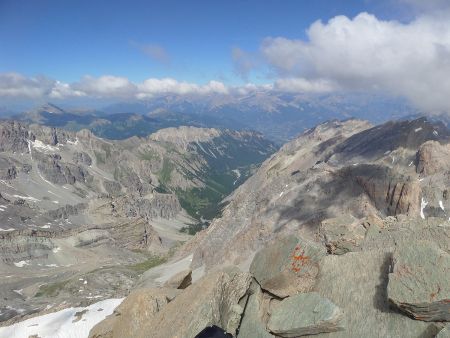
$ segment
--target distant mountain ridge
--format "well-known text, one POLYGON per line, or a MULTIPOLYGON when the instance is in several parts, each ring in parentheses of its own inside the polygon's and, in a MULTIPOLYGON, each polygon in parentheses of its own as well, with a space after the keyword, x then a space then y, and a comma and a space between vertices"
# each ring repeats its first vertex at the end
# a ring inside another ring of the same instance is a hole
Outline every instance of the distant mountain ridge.
POLYGON ((78 131, 82 129, 88 129, 98 136, 104 138, 121 140, 134 136, 143 137, 147 136, 161 129, 186 125, 188 126, 212 128, 227 129, 243 129, 242 125, 230 119, 224 119, 204 115, 179 113, 163 110, 157 111, 151 114, 145 115, 133 112, 127 112, 107 113, 99 111, 67 111, 51 103, 48 103, 40 107, 11 117, 16 120, 28 123, 33 123, 60 128, 70 131, 78 131))
POLYGON ((122 139, 133 136, 146 136, 160 129, 185 125, 199 127, 240 130, 255 130, 263 133, 265 137, 280 144, 292 139, 300 134, 305 130, 328 120, 354 118, 369 119, 373 123, 379 123, 421 113, 399 98, 391 98, 381 95, 370 95, 361 93, 349 94, 335 94, 280 93, 261 90, 250 93, 235 94, 187 95, 168 94, 145 100, 114 103, 97 110, 64 110, 52 104, 47 104, 39 108, 15 116, 14 118, 22 121, 31 122, 77 131, 84 128, 91 130, 98 136, 113 139, 122 139))

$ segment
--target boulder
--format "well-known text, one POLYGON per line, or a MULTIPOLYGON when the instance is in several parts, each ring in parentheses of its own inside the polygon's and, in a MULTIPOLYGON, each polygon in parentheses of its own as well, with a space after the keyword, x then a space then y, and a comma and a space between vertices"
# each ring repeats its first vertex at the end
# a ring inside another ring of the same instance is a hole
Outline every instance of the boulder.
POLYGON ((437 247, 434 243, 423 241, 416 241, 399 247, 394 253, 392 258, 393 270, 389 275, 389 283, 387 288, 389 300, 398 308, 403 312, 415 319, 426 321, 450 321, 450 255, 437 247))
POLYGON ((88 338, 108 338, 135 337, 138 333, 152 317, 166 305, 175 298, 180 291, 167 288, 154 289, 150 288, 138 289, 131 292, 125 300, 114 310, 113 314, 109 316, 104 320, 92 328, 88 338))
POLYGON ((282 337, 294 337, 339 331, 345 329, 343 322, 343 312, 334 304, 329 300, 321 296, 315 292, 298 294, 285 299, 275 306, 271 313, 267 326, 270 332, 282 337))
POLYGON ((180 272, 171 277, 165 284, 166 288, 167 287, 178 289, 184 289, 191 285, 192 281, 192 271, 191 269, 187 269, 180 272))
POLYGON ((310 291, 314 284, 315 279, 318 273, 319 262, 325 254, 325 250, 311 242, 293 236, 290 236, 275 240, 266 247, 257 252, 250 266, 250 271, 261 286, 261 288, 279 297, 283 298, 301 292, 306 292, 310 291))

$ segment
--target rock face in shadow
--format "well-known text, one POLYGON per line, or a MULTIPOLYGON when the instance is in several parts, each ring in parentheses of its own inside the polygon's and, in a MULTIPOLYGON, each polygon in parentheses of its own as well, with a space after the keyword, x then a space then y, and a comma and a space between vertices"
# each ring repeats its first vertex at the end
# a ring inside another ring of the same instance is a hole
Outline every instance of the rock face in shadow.
POLYGON ((382 211, 387 215, 407 214, 413 216, 418 214, 420 202, 420 185, 418 181, 411 178, 400 175, 388 167, 377 165, 357 165, 345 169, 344 172, 359 184, 374 203, 377 209, 382 211))
POLYGON ((266 290, 275 295, 283 298, 301 292, 307 292, 313 287, 316 276, 319 270, 319 261, 325 254, 325 250, 310 242, 301 240, 294 236, 290 236, 274 241, 265 248, 256 253, 249 270, 261 286, 262 289, 266 290))
POLYGON ((392 261, 393 265, 393 272, 389 274, 388 295, 390 301, 403 312, 416 319, 426 321, 450 321, 450 255, 446 252, 440 249, 433 243, 421 241, 422 242, 414 242, 409 245, 400 247, 394 252, 392 261))
POLYGON ((445 171, 450 169, 450 165, 449 161, 450 157, 450 147, 448 144, 442 145, 436 141, 428 141, 421 145, 417 153, 416 160, 416 172, 425 176, 432 175, 440 172, 445 171))
POLYGON ((339 331, 345 329, 343 322, 343 313, 337 306, 327 299, 322 297, 318 293, 312 292, 310 293, 297 294, 286 299, 277 304, 271 312, 270 318, 268 324, 268 329, 273 333, 282 337, 294 337, 339 331))

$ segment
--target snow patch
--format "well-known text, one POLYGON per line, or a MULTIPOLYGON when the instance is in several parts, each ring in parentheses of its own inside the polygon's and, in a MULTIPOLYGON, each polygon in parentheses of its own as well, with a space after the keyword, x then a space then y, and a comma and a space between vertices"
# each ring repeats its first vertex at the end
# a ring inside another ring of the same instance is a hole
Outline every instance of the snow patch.
POLYGON ((440 199, 439 204, 440 208, 444 211, 445 211, 445 209, 443 205, 443 203, 440 199))
POLYGON ((36 335, 40 337, 51 338, 87 338, 90 330, 107 316, 113 313, 114 309, 124 300, 123 299, 109 299, 98 302, 87 307, 69 308, 56 312, 36 317, 5 327, 0 327, 0 338, 21 338, 36 335), (80 315, 81 311, 86 311, 85 313, 80 315))
POLYGON ((421 202, 421 206, 420 215, 422 219, 425 219, 424 211, 423 213, 425 207, 428 205, 428 202, 425 201, 423 197, 422 196, 421 202))
POLYGON ((53 147, 55 146, 48 145, 39 140, 35 140, 34 142, 31 142, 32 147, 41 152, 47 153, 48 152, 55 152, 59 151, 58 147, 53 147))
POLYGON ((62 250, 61 249, 60 247, 55 247, 57 248, 53 248, 52 251, 53 253, 57 253, 62 250))
POLYGON ((13 195, 13 197, 22 199, 27 200, 33 202, 39 202, 40 200, 36 198, 29 196, 13 195))
POLYGON ((79 141, 79 140, 77 137, 75 141, 67 140, 67 142, 65 143, 72 145, 78 145, 79 141))
POLYGON ((416 133, 422 130, 422 127, 418 127, 420 128, 416 128, 415 131, 416 133))
POLYGON ((6 229, 0 228, 0 231, 6 231, 4 232, 9 231, 13 231, 16 229, 12 228, 6 229))
POLYGON ((30 261, 28 260, 22 260, 24 261, 14 262, 14 264, 16 267, 20 267, 20 268, 30 264, 30 261))

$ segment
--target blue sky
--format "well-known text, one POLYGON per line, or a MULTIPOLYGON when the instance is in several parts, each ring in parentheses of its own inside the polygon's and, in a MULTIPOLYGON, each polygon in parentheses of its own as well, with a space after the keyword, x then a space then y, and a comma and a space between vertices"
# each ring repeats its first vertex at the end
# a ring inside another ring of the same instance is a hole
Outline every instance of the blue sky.
POLYGON ((450 62, 450 2, 446 0, 394 0, 200 1, 62 0, 0 0, 0 105, 27 100, 32 102, 73 100, 83 102, 100 99, 111 100, 147 100, 159 95, 246 95, 256 92, 320 93, 364 91, 404 98, 421 110, 433 112, 450 112, 450 62))
MULTIPOLYGON (((352 17, 363 11, 374 13, 381 18, 392 15, 392 11, 397 9, 388 2, 346 0, 318 1, 91 1, 38 0, 34 1, 0 0, 0 72, 17 72, 29 76, 41 74, 67 82, 77 81, 83 75, 101 76, 106 74, 126 77, 133 81, 141 81, 149 77, 171 77, 181 80, 202 83, 214 79, 232 84, 243 81, 233 72, 231 49, 237 47, 252 51, 257 50, 262 40, 267 37, 305 38, 305 31, 311 23, 319 19, 326 20, 340 14, 352 17), (141 50, 146 45, 158 46, 166 51, 166 60, 154 60, 141 50)), ((264 75, 254 75, 252 80, 259 83, 265 80, 264 75)))

